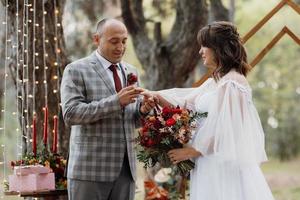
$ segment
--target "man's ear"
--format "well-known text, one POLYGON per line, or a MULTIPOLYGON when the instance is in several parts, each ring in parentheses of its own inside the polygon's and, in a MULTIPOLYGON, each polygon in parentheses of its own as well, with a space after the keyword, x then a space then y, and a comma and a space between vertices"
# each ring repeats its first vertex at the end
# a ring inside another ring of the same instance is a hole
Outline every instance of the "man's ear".
POLYGON ((93 37, 93 41, 96 46, 99 46, 100 42, 100 38, 99 34, 94 34, 93 37))

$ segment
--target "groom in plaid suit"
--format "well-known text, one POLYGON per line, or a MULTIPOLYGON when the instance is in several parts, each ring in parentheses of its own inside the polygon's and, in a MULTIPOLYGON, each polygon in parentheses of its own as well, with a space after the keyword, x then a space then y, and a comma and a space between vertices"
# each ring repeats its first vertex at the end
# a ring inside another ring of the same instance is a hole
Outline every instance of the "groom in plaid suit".
POLYGON ((140 100, 139 95, 143 90, 135 86, 128 86, 127 75, 131 73, 137 75, 136 69, 130 65, 121 61, 126 48, 127 34, 127 29, 123 23, 114 19, 103 19, 97 25, 97 30, 93 38, 98 47, 90 56, 76 61, 68 65, 64 72, 61 87, 61 96, 63 115, 65 123, 71 127, 70 148, 68 166, 68 194, 70 200, 130 200, 134 199, 136 172, 136 162, 135 153, 133 147, 134 131, 141 115, 147 113, 153 108, 155 104, 153 99, 148 99, 140 100))

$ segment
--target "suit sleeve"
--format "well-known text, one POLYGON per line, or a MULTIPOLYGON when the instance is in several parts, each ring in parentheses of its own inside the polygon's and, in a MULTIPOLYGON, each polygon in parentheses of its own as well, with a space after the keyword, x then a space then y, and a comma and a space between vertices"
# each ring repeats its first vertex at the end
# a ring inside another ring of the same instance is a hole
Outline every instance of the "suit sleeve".
POLYGON ((92 123, 104 118, 108 118, 117 113, 121 113, 122 109, 120 105, 119 100, 117 94, 102 99, 98 101, 86 102, 86 94, 84 81, 85 81, 80 71, 70 64, 65 68, 63 76, 61 86, 61 99, 63 116, 64 120, 67 125, 76 125, 92 123))
MULTIPOLYGON (((135 127, 139 127, 143 124, 141 124, 141 119, 143 116, 141 112, 140 113, 140 108, 142 104, 143 98, 144 97, 140 95, 137 99, 136 108, 136 110, 134 116, 135 123, 135 127)), ((139 76, 137 71, 136 69, 136 74, 138 78, 137 86, 140 87, 140 85, 139 76)))

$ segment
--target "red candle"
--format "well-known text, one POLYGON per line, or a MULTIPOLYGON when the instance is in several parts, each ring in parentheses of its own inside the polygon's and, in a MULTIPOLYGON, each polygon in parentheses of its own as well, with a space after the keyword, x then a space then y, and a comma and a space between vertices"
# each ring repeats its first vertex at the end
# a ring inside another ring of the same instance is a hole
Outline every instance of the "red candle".
POLYGON ((44 107, 43 111, 44 109, 44 126, 43 141, 44 145, 47 145, 47 132, 48 118, 48 108, 46 107, 44 107))
POLYGON ((57 153, 57 129, 58 121, 58 117, 55 115, 53 118, 54 123, 53 138, 53 143, 52 150, 54 154, 57 153))
POLYGON ((32 146, 34 157, 36 157, 37 150, 36 139, 37 139, 36 136, 37 138, 36 131, 36 116, 34 113, 33 120, 33 127, 32 134, 33 132, 32 138, 33 142, 32 140, 32 146))

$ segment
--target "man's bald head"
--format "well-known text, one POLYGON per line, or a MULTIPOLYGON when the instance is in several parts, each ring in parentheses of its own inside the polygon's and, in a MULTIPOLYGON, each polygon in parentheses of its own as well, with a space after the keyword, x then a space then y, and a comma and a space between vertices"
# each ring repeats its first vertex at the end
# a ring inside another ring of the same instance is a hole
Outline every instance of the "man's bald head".
POLYGON ((95 43, 98 47, 98 52, 106 59, 112 63, 116 63, 120 62, 123 56, 126 49, 126 44, 128 36, 128 33, 126 27, 121 21, 114 19, 104 19, 100 21, 99 21, 97 25, 97 29, 95 34, 94 35, 93 39, 95 43))
POLYGON ((126 27, 121 21, 111 18, 105 18, 101 20, 97 23, 96 31, 96 35, 97 34, 101 36, 106 29, 109 28, 117 27, 122 29, 126 30, 127 33, 127 29, 126 27))

